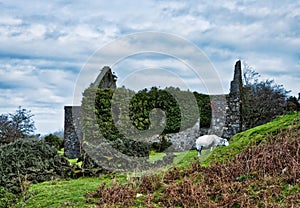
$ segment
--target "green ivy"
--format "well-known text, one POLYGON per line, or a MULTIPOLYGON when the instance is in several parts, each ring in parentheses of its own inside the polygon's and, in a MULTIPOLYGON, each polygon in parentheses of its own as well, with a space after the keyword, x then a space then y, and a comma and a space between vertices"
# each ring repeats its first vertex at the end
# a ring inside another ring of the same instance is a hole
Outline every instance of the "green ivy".
POLYGON ((115 89, 108 88, 104 90, 96 86, 92 85, 84 91, 81 110, 82 122, 84 131, 85 145, 95 146, 109 142, 111 146, 122 153, 130 156, 147 157, 149 154, 150 148, 149 144, 145 141, 145 136, 151 137, 159 126, 162 128, 162 135, 178 132, 194 125, 200 116, 201 122, 201 126, 210 127, 211 109, 209 105, 209 96, 197 93, 198 92, 183 91, 178 88, 170 87, 163 89, 159 89, 153 86, 150 90, 144 89, 137 93, 124 87, 115 89), (165 116, 165 120, 161 119, 165 116), (121 132, 123 130, 126 132, 121 132))

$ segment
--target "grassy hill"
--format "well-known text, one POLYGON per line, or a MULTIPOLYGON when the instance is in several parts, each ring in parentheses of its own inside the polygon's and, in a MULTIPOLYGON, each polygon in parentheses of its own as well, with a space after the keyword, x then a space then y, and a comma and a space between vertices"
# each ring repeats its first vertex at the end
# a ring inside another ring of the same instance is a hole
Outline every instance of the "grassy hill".
MULTIPOLYGON (((32 184, 27 191, 23 193, 23 197, 17 207, 150 207, 294 207, 300 206, 300 115, 295 113, 280 117, 267 124, 240 133, 231 138, 229 147, 220 147, 211 152, 205 150, 200 162, 195 158, 197 154, 195 150, 179 153, 175 159, 176 164, 168 169, 155 170, 147 173, 140 177, 141 173, 111 174, 98 177, 46 182, 38 184, 32 184)), ((163 156, 162 154, 153 155, 151 159, 155 160, 163 156)))

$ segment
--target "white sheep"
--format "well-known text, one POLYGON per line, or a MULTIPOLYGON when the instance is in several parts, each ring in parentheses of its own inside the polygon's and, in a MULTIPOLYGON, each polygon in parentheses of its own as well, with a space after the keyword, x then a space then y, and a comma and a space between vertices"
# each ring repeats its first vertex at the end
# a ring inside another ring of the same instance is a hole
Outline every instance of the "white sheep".
POLYGON ((222 138, 215 135, 204 135, 199 137, 198 137, 196 141, 196 148, 198 152, 198 157, 200 157, 202 149, 209 149, 210 147, 210 151, 212 151, 214 147, 221 146, 229 146, 229 142, 225 139, 222 138))

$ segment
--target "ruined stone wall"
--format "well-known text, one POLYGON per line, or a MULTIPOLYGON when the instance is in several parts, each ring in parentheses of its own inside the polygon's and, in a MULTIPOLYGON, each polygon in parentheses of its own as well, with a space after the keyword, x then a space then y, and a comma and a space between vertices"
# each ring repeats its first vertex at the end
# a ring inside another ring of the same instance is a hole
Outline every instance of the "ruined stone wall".
MULTIPOLYGON (((80 122, 80 106, 65 106, 64 109, 65 113, 64 130, 64 148, 65 156, 69 158, 76 158, 80 157, 81 151, 81 143, 83 138, 83 134, 82 129, 80 122)), ((94 83, 94 85, 99 86, 102 88, 111 88, 115 89, 116 87, 116 76, 114 75, 109 67, 105 66, 101 71, 94 83)))
POLYGON ((110 67, 106 66, 104 66, 101 71, 101 72, 96 79, 94 83, 95 86, 100 86, 100 88, 104 89, 106 88, 110 88, 115 89, 116 87, 116 77, 112 72, 110 67))
POLYGON ((224 127, 226 122, 226 115, 227 99, 227 95, 210 95, 210 102, 212 110, 211 124, 210 129, 209 128, 207 134, 213 134, 217 135, 221 137, 223 134, 224 127))
POLYGON ((82 138, 82 134, 80 122, 80 106, 65 106, 64 109, 65 113, 64 128, 64 153, 66 157, 71 158, 76 158, 80 157, 80 152, 82 138))
POLYGON ((242 104, 241 100, 242 90, 242 79, 241 62, 239 61, 235 63, 234 78, 231 83, 230 92, 228 96, 227 95, 226 119, 223 135, 223 137, 229 139, 234 135, 242 131, 242 104))
POLYGON ((212 111, 211 125, 209 129, 200 129, 201 134, 214 134, 224 138, 229 139, 234 135, 242 131, 242 104, 241 100, 242 90, 242 77, 241 62, 237 61, 235 65, 233 80, 231 82, 230 89, 230 93, 227 95, 210 95, 210 100, 212 111))
MULTIPOLYGON (((215 134, 224 138, 230 139, 234 135, 242 130, 242 122, 241 115, 242 105, 241 101, 242 89, 242 80, 241 63, 239 60, 235 65, 233 81, 231 83, 229 95, 210 95, 210 101, 212 109, 212 117, 210 129, 205 129, 201 128, 201 121, 196 123, 194 126, 176 134, 167 134, 167 139, 173 143, 172 148, 176 151, 184 151, 192 148, 197 137, 204 134, 215 134)), ((81 148, 82 135, 80 123, 80 106, 65 106, 65 120, 64 139, 65 155, 69 158, 75 158, 80 156, 81 148)), ((94 84, 102 87, 103 88, 116 88, 116 78, 112 73, 110 67, 104 67, 94 83, 94 84)), ((153 142, 159 139, 159 138, 152 137, 153 142)))
POLYGON ((195 139, 199 137, 200 135, 200 126, 199 121, 197 121, 194 126, 183 131, 177 133, 171 134, 167 134, 166 137, 167 140, 172 142, 172 151, 180 152, 183 151, 189 150, 193 147, 195 143, 195 139))

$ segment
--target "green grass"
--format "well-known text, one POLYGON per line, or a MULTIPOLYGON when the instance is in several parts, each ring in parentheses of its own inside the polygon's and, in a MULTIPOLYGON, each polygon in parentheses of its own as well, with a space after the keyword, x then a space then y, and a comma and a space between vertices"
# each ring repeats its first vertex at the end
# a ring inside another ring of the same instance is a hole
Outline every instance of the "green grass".
MULTIPOLYGON (((85 200, 84 194, 95 190, 99 187, 101 183, 106 182, 108 185, 114 179, 118 181, 125 182, 131 178, 141 175, 140 173, 128 173, 126 174, 109 175, 105 175, 98 177, 84 177, 76 179, 56 181, 52 181, 35 184, 31 184, 29 190, 25 193, 27 200, 16 205, 14 208, 27 207, 49 207, 53 208, 58 207, 93 207, 85 203, 86 199, 85 200)), ((194 157, 197 157, 197 153, 195 150, 176 153, 176 157, 174 160, 174 164, 183 168, 188 166, 188 164, 194 160, 194 157)), ((165 153, 151 153, 149 161, 161 160, 165 153)), ((163 172, 167 171, 171 166, 166 167, 168 168, 147 171, 142 173, 158 173, 158 171, 163 172)), ((209 150, 203 152, 203 158, 200 160, 204 160, 210 153, 209 150)))
POLYGON ((83 195, 88 192, 94 190, 98 187, 101 180, 97 178, 79 178, 81 179, 66 181, 67 180, 59 181, 55 181, 47 182, 31 185, 30 189, 26 194, 26 196, 30 197, 28 200, 14 207, 22 207, 22 205, 27 205, 24 207, 60 207, 65 204, 69 204, 73 206, 80 207, 86 207, 84 202, 85 200, 83 195))
MULTIPOLYGON (((73 165, 75 165, 75 164, 79 167, 81 168, 82 162, 83 161, 77 162, 78 158, 73 158, 75 159, 68 159, 69 163, 73 165)), ((62 155, 63 157, 64 155, 64 148, 63 148, 59 150, 58 149, 58 154, 62 155)))
MULTIPOLYGON (((17 208, 25 206, 26 207, 62 207, 69 205, 66 207, 90 207, 85 202, 84 194, 93 191, 98 188, 101 183, 105 182, 109 184, 112 180, 113 176, 107 175, 99 177, 85 177, 77 179, 68 180, 54 181, 45 182, 37 184, 32 184, 26 194, 26 197, 30 197, 24 202, 21 202, 13 207, 17 208)), ((119 175, 118 179, 124 181, 125 176, 119 175)))
POLYGON ((166 157, 166 153, 162 152, 160 152, 150 151, 149 160, 149 162, 153 163, 154 162, 158 160, 162 160, 165 155, 166 157))
MULTIPOLYGON (((69 180, 53 181, 36 184, 32 184, 26 194, 27 199, 15 206, 15 207, 94 207, 86 204, 84 194, 96 190, 102 182, 106 182, 108 184, 114 179, 118 181, 125 182, 130 179, 130 177, 139 175, 140 173, 128 174, 105 175, 98 177, 89 177, 69 180)), ((200 161, 202 165, 206 166, 211 164, 215 161, 222 162, 232 158, 239 153, 246 147, 254 144, 260 141, 272 139, 272 135, 277 134, 289 128, 300 129, 300 115, 295 113, 280 117, 267 124, 263 125, 257 127, 238 134, 231 138, 229 147, 222 147, 216 148, 212 153, 208 150, 203 151, 200 161)), ((184 168, 188 167, 189 163, 193 161, 197 154, 196 150, 191 150, 185 152, 175 153, 174 165, 184 168)), ((165 155, 165 153, 157 153, 151 152, 149 161, 153 162, 157 160, 161 160, 165 155)), ((167 169, 162 169, 160 170, 154 170, 155 173, 163 172, 167 169)), ((293 191, 288 189, 288 185, 285 192, 287 194, 293 191)))
MULTIPOLYGON (((300 114, 296 113, 292 113, 287 115, 281 116, 268 123, 256 127, 237 134, 232 137, 229 142, 230 143, 229 147, 220 147, 214 150, 206 159, 202 164, 204 166, 210 165, 213 162, 224 162, 231 159, 236 155, 242 152, 244 148, 252 145, 256 145, 258 143, 271 140, 274 135, 279 134, 284 131, 292 128, 295 129, 300 129, 300 114)), ((300 130, 298 132, 300 135, 300 130)))

